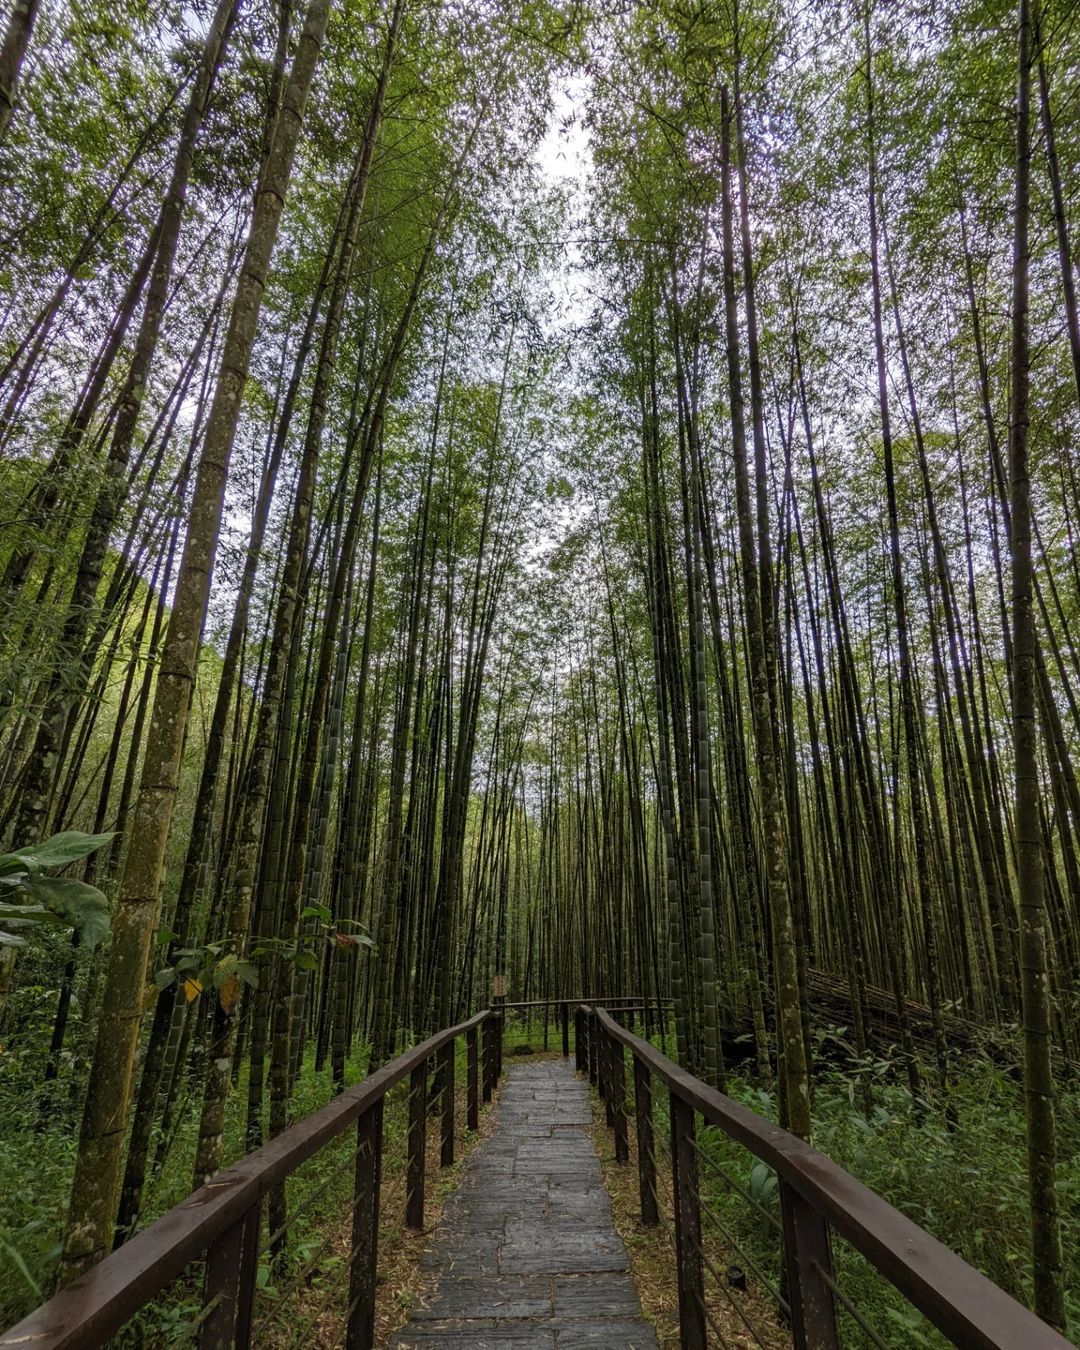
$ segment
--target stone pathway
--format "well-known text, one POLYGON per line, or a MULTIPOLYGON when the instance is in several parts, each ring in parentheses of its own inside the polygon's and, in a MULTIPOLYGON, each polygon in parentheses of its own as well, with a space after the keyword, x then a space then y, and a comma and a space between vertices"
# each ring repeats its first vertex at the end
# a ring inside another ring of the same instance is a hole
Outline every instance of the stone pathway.
POLYGON ((447 1200, 432 1243, 421 1262, 432 1272, 433 1291, 425 1296, 392 1344, 402 1350, 462 1350, 513 1345, 528 1350, 569 1350, 600 1346, 618 1350, 658 1350, 655 1330, 642 1317, 623 1242, 617 1234, 589 1129, 592 1119, 586 1084, 576 1076, 569 1060, 547 1059, 508 1065, 495 1114, 495 1130, 469 1157, 460 1187, 447 1200))

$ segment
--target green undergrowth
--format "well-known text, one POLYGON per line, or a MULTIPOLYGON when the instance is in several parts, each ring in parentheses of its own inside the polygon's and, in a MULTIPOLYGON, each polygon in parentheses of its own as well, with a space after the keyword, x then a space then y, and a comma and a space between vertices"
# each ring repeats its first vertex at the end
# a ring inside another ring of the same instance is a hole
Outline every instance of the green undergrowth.
MULTIPOLYGON (((944 1102, 934 1095, 916 1105, 888 1059, 874 1060, 863 1069, 872 1086, 872 1107, 866 1115, 854 1076, 834 1066, 819 1069, 814 1087, 814 1145, 1020 1301, 1029 1302, 1031 1288, 1023 1104, 1018 1077, 979 1054, 956 1061, 947 1119, 944 1102)), ((78 1121, 69 1103, 79 1096, 63 1078, 54 1093, 52 1114, 40 1125, 40 1064, 11 1055, 0 1061, 0 1087, 5 1107, 0 1152, 0 1325, 9 1326, 49 1293, 74 1161, 78 1121)), ((719 1131, 708 1127, 698 1134, 705 1234, 716 1221, 728 1231, 722 1247, 728 1264, 741 1266, 753 1283, 779 1285, 778 1196, 774 1173, 719 1131)), ((287 1296, 290 1278, 309 1260, 351 1190, 350 1131, 340 1141, 317 1154, 288 1185, 291 1211, 323 1185, 327 1189, 299 1216, 290 1232, 287 1260, 279 1268, 262 1259, 259 1306, 265 1311, 287 1296)), ((840 1288, 886 1346, 928 1348, 946 1343, 926 1321, 845 1242, 833 1241, 834 1270, 840 1288)), ((1080 1334, 1080 1089, 1068 1082, 1059 1098, 1059 1184, 1071 1335, 1080 1334)), ((186 1103, 165 1167, 149 1194, 145 1222, 182 1200, 189 1192, 198 1121, 197 1092, 186 1103)), ((200 1303, 195 1278, 132 1325, 129 1344, 181 1344, 200 1303)), ((333 1091, 329 1068, 317 1074, 309 1055, 296 1084, 291 1117, 298 1120, 331 1099, 333 1091)), ((406 1114, 403 1088, 387 1104, 385 1170, 391 1175, 404 1159, 406 1114)), ((230 1162, 243 1154, 247 1075, 243 1072, 228 1106, 225 1155, 230 1162)), ((776 1096, 738 1073, 729 1076, 728 1094, 768 1119, 776 1119, 776 1096)), ((503 1053, 509 1063, 520 1046, 544 1051, 542 1017, 508 1024, 503 1053)), ((653 1096, 660 1167, 666 1167, 668 1114, 665 1093, 653 1096)), ((346 1077, 351 1084, 364 1076, 366 1050, 350 1058, 346 1077)), ((548 1024, 548 1052, 562 1050, 557 1016, 548 1024)), ((847 1342, 858 1344, 866 1339, 843 1309, 847 1342)), ((458 1091, 465 1081, 464 1044, 458 1043, 458 1091)), ((319 1262, 320 1278, 332 1277, 337 1255, 319 1262)))
MULTIPOLYGON (((859 1083, 849 1073, 829 1066, 816 1074, 813 1112, 814 1146, 1020 1301, 1030 1306, 1032 1271, 1029 1243, 1024 1112, 1019 1077, 975 1053, 955 1062, 947 1114, 944 1100, 935 1092, 916 1104, 889 1059, 873 1060, 862 1069, 871 1084, 872 1109, 864 1114, 859 1083)), ((704 1227, 721 1223, 729 1234, 730 1264, 740 1266, 751 1280, 780 1286, 779 1203, 776 1174, 717 1129, 709 1126, 699 1133, 701 1197, 714 1217, 704 1214, 704 1227)), ((949 1344, 857 1251, 833 1235, 834 1275, 844 1295, 885 1344, 896 1350, 949 1344)), ((1059 1096, 1059 1187, 1070 1333, 1075 1341, 1080 1330, 1080 1089, 1067 1083, 1059 1096)), ((776 1095, 741 1076, 730 1076, 727 1094, 771 1120, 777 1120, 776 1095)), ((840 1315, 845 1344, 872 1343, 841 1301, 840 1315)), ((667 1109, 661 1093, 655 1123, 667 1146, 667 1109)))
MULTIPOLYGON (((77 1086, 62 1078, 49 1097, 50 1112, 41 1117, 40 1058, 28 1054, 0 1060, 0 1090, 5 1108, 0 1138, 0 1173, 7 1179, 0 1191, 0 1328, 13 1324, 51 1294, 77 1146, 78 1120, 70 1103, 81 1098, 77 1086)), ((329 1296, 345 1283, 346 1239, 352 1200, 355 1131, 348 1127, 339 1138, 316 1153, 287 1182, 287 1213, 292 1216, 283 1257, 274 1261, 268 1251, 260 1258, 256 1318, 261 1319, 263 1344, 288 1343, 304 1330, 287 1311, 291 1295, 302 1283, 314 1308, 318 1301, 310 1292, 325 1287, 329 1296)), ((177 1346, 190 1343, 201 1301, 201 1268, 197 1264, 162 1298, 139 1314, 112 1343, 120 1350, 130 1346, 177 1346)), ((147 1190, 142 1224, 150 1222, 190 1194, 201 1102, 200 1085, 193 1081, 177 1113, 178 1122, 164 1168, 147 1190)), ((384 1107, 383 1176, 392 1179, 405 1170, 408 1079, 389 1092, 384 1107)), ((316 1073, 313 1054, 307 1054, 295 1084, 289 1119, 297 1122, 326 1104, 334 1095, 330 1066, 316 1073)), ((248 1072, 244 1066, 228 1102, 225 1127, 225 1165, 244 1155, 248 1072)), ((359 1048, 346 1063, 347 1086, 363 1080, 368 1058, 367 1046, 359 1048)), ((465 1092, 466 1058, 464 1040, 457 1042, 456 1080, 460 1103, 465 1092)), ((264 1206, 263 1242, 267 1238, 264 1206)))
MULTIPOLYGON (((77 1147, 78 1119, 69 1102, 80 1095, 62 1078, 51 1096, 51 1112, 42 1123, 40 1068, 29 1059, 20 1065, 13 1058, 0 1069, 0 1090, 4 1103, 4 1123, 0 1135, 0 1173, 7 1179, 0 1191, 0 1326, 6 1327, 27 1313, 51 1292, 77 1147)), ((147 1188, 144 1225, 184 1199, 190 1191, 201 1101, 197 1084, 191 1084, 179 1111, 175 1135, 161 1174, 147 1188)), ((329 1067, 316 1074, 312 1056, 307 1056, 296 1084, 291 1111, 292 1120, 308 1115, 331 1099, 334 1090, 329 1067)), ((148 1345, 156 1334, 161 1344, 180 1336, 186 1317, 198 1301, 179 1292, 168 1309, 158 1309, 141 1319, 137 1330, 148 1345)), ((243 1155, 247 1084, 245 1068, 228 1103, 225 1130, 225 1159, 228 1164, 243 1155)), ((344 1140, 317 1153, 288 1186, 291 1205, 341 1163, 344 1140)), ((323 1217, 341 1204, 342 1191, 335 1184, 323 1202, 301 1216, 290 1236, 290 1258, 301 1259, 323 1217)), ((387 1111, 388 1152, 393 1153, 398 1133, 404 1134, 402 1111, 387 1111)), ((362 1078, 368 1052, 364 1048, 348 1060, 346 1078, 349 1084, 362 1078)), ((273 1296, 273 1278, 267 1261, 259 1279, 269 1298, 273 1296)), ((353 1183, 347 1167, 341 1174, 341 1187, 347 1192, 353 1183)))

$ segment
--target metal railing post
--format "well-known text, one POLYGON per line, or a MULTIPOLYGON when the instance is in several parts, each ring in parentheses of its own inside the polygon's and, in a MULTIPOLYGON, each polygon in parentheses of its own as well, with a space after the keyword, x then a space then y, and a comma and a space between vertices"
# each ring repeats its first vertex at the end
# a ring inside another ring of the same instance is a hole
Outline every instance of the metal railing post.
POLYGON ((372 1350, 375 1344, 375 1315, 384 1101, 381 1096, 360 1117, 357 1123, 357 1146, 354 1179, 354 1206, 350 1264, 349 1313, 344 1350, 372 1350))
POLYGON ((410 1075, 409 1104, 406 1218, 406 1226, 415 1230, 422 1230, 424 1225, 427 1095, 427 1062, 417 1066, 410 1075))
POLYGON ((469 1130, 476 1131, 479 1127, 479 1055, 478 1032, 477 1027, 471 1027, 466 1034, 467 1056, 467 1114, 466 1123, 469 1130))
POLYGON ((695 1135, 695 1116, 693 1107, 671 1091, 670 1098, 672 1171, 681 1347, 685 1350, 704 1350, 707 1345, 701 1243, 701 1228, 695 1135))
POLYGON ((441 1093, 442 1116, 441 1123, 441 1148, 440 1161, 443 1168, 452 1166, 455 1160, 454 1119, 456 1056, 455 1041, 451 1039, 443 1049, 441 1055, 441 1068, 442 1072, 441 1093))
POLYGON ((652 1226, 658 1222, 654 1129, 652 1113, 652 1091, 650 1074, 646 1065, 639 1060, 635 1054, 633 1058, 635 1114, 641 1222, 645 1225, 652 1226))
POLYGON ((790 1185, 781 1180, 780 1191, 785 1271, 794 1350, 838 1350, 839 1340, 833 1296, 821 1273, 831 1274, 831 1252, 827 1220, 790 1185))
POLYGON ((213 1305, 201 1326, 199 1334, 199 1350, 230 1350, 233 1345, 245 1348, 250 1345, 251 1315, 256 1278, 261 1204, 257 1203, 218 1237, 208 1249, 204 1293, 204 1307, 213 1305))

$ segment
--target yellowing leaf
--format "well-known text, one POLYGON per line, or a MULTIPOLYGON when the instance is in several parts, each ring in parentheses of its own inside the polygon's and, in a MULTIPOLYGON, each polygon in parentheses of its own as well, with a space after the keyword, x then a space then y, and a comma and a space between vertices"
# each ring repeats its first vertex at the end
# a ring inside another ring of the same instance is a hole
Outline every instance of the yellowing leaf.
POLYGON ((203 986, 199 980, 194 978, 187 978, 184 982, 183 987, 186 999, 188 1003, 194 1000, 202 991, 203 986))
POLYGON ((225 979, 219 987, 218 994, 220 1003, 224 1012, 232 1013, 240 996, 241 982, 235 973, 225 979))

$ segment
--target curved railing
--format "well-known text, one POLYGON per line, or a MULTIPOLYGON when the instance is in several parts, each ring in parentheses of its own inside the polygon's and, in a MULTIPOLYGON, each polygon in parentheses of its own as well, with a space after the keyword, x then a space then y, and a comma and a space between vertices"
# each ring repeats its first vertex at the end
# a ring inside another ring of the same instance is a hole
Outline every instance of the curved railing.
MULTIPOLYGON (((653 1102, 653 1080, 667 1087, 670 1103, 671 1221, 676 1250, 681 1342, 689 1350, 721 1342, 706 1297, 704 1274, 711 1265, 702 1243, 702 1200, 699 1173, 698 1118, 725 1134, 771 1168, 778 1178, 780 1205, 777 1238, 781 1245, 784 1292, 774 1288, 797 1350, 835 1350, 841 1343, 839 1310, 844 1309, 869 1344, 884 1344, 835 1279, 831 1248, 832 1234, 844 1239, 949 1340, 965 1350, 1069 1350, 1069 1342, 945 1246, 810 1145, 698 1080, 596 1005, 580 1004, 575 1013, 576 1064, 600 1088, 619 1163, 630 1160, 630 1127, 635 1131, 641 1223, 654 1226, 661 1219, 653 1102), (632 1053, 634 1110, 627 1112, 626 1049, 632 1053)), ((743 1199, 757 1204, 742 1188, 743 1199)))

